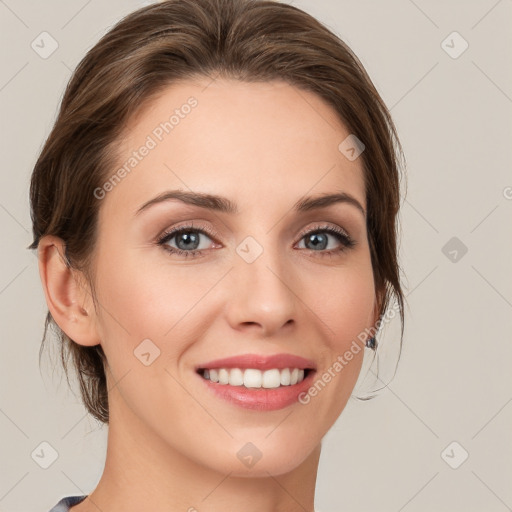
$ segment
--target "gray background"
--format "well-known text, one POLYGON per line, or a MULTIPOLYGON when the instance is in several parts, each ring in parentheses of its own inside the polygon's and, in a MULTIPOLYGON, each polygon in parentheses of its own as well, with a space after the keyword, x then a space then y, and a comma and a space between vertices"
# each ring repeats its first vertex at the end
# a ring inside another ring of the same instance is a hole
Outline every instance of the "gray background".
MULTIPOLYGON (((382 334, 381 386, 391 381, 371 402, 352 400, 325 439, 318 477, 316 505, 318 512, 345 511, 474 511, 499 512, 512 509, 512 353, 511 332, 512 282, 510 268, 512 257, 512 115, 512 0, 435 1, 297 0, 291 3, 314 15, 346 41, 362 61, 394 117, 408 159, 408 192, 403 202, 401 256, 407 305, 404 347, 396 375, 392 381, 398 333, 398 322, 389 323, 382 334), (455 59, 466 40, 470 46, 455 59), (456 30, 463 39, 448 36, 456 30)), ((1 239, 0 306, 2 337, 0 416, 1 452, 0 511, 47 510, 63 496, 92 492, 103 470, 107 430, 99 428, 68 388, 59 365, 54 373, 47 354, 39 371, 38 356, 46 308, 35 255, 24 248, 32 242, 28 197, 30 172, 55 118, 59 101, 71 72, 88 49, 121 17, 149 1, 53 0, 46 2, 0 0, 2 64, 0 71, 0 102, 2 111, 0 211, 1 239), (55 52, 44 60, 30 45, 45 30, 59 43, 55 52), (58 458, 45 470, 34 455, 46 441, 58 452, 58 458)))

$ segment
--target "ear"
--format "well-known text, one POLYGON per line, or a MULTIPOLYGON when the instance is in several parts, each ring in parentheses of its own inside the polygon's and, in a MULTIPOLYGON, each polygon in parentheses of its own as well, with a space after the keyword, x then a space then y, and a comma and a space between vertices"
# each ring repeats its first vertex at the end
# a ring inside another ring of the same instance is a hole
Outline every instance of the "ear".
POLYGON ((90 290, 80 272, 72 269, 66 264, 65 249, 65 243, 58 237, 48 235, 41 238, 38 247, 38 259, 39 271, 48 308, 56 323, 67 336, 80 345, 91 346, 99 344, 100 340, 97 334, 95 320, 95 311, 90 290))

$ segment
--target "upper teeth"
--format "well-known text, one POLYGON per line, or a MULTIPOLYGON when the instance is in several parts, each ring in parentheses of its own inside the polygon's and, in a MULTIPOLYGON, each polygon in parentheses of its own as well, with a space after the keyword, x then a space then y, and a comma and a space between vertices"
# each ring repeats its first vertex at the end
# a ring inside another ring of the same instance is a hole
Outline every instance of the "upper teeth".
POLYGON ((271 369, 263 371, 256 369, 247 369, 243 370, 238 368, 221 368, 219 369, 206 369, 203 374, 204 378, 220 384, 228 384, 234 386, 244 386, 248 388, 276 388, 280 386, 294 385, 300 382, 304 379, 304 369, 293 368, 279 369, 271 369))

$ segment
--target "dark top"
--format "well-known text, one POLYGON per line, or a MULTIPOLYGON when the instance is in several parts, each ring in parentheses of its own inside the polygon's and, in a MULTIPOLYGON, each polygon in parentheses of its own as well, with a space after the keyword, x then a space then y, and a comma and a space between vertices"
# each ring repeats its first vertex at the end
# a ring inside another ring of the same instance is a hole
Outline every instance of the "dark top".
POLYGON ((70 496, 62 498, 49 512, 68 512, 72 506, 77 504, 84 500, 88 495, 79 495, 77 496, 70 496))

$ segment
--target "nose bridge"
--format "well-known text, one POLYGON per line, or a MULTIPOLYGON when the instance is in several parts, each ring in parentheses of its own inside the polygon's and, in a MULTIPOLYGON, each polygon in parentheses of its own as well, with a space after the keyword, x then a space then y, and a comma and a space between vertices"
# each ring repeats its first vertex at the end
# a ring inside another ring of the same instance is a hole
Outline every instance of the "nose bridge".
POLYGON ((272 230, 270 234, 256 238, 251 236, 246 237, 236 248, 236 259, 232 275, 234 292, 230 301, 230 319, 234 324, 249 323, 257 323, 268 333, 279 328, 295 318, 297 305, 297 299, 292 285, 293 279, 291 267, 286 260, 286 255, 282 245, 277 241, 273 240, 275 234, 272 230))

